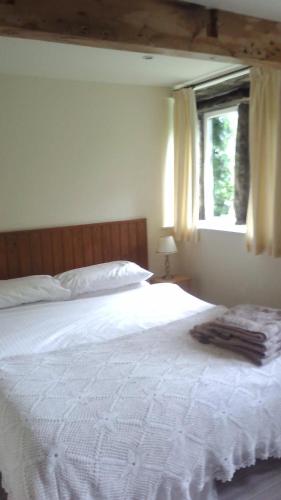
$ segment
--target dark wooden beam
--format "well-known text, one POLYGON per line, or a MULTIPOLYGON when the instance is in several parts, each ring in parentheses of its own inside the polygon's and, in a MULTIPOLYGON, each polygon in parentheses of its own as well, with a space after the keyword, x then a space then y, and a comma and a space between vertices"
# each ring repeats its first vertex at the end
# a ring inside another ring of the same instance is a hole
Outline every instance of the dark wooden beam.
POLYGON ((209 10, 201 6, 178 0, 0 0, 0 35, 58 42, 72 43, 91 46, 146 52, 187 56, 191 55, 225 61, 239 61, 252 64, 271 64, 281 67, 281 23, 273 22, 217 10, 209 10))

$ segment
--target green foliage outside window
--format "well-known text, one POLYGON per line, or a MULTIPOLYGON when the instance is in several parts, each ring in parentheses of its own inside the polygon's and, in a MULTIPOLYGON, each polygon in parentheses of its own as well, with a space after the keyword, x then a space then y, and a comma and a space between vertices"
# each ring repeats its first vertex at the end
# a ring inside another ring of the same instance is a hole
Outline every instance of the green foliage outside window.
POLYGON ((234 189, 230 166, 230 159, 227 151, 229 140, 233 132, 229 118, 226 116, 219 116, 212 119, 212 159, 214 183, 214 216, 227 215, 233 202, 234 194, 234 189))

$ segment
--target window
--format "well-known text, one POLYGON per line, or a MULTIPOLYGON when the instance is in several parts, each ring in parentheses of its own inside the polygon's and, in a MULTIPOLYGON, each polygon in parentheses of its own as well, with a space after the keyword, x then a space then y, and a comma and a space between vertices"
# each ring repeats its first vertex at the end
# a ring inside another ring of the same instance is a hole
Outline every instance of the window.
POLYGON ((236 141, 238 118, 238 106, 212 112, 204 113, 203 118, 204 150, 203 153, 204 158, 203 163, 203 181, 204 185, 203 194, 204 215, 202 218, 207 222, 209 226, 220 227, 234 226, 236 221, 234 205, 235 193, 235 167, 236 141))
MULTIPOLYGON (((205 93, 196 97, 200 136, 200 147, 201 157, 199 162, 200 167, 199 212, 199 227, 245 232, 245 227, 248 203, 250 178, 249 159, 249 142, 248 138, 249 124, 249 109, 248 98, 249 90, 248 85, 245 92, 241 91, 225 96, 225 88, 223 94, 211 95, 205 93)), ((174 223, 174 155, 173 132, 173 99, 168 100, 168 121, 166 157, 163 173, 163 212, 162 223, 163 227, 172 227, 174 223)))

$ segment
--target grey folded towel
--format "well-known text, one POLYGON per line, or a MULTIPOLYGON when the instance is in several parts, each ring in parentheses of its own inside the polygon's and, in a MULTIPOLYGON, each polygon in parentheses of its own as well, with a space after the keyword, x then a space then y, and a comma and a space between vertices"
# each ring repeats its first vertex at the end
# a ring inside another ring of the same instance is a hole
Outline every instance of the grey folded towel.
POLYGON ((266 342, 273 343, 281 338, 281 310, 259 306, 251 305, 239 305, 229 309, 222 317, 217 319, 217 324, 231 328, 233 327, 235 330, 240 332, 243 337, 244 334, 249 341, 260 343, 266 342))
POLYGON ((245 355, 258 365, 262 365, 274 359, 281 354, 281 310, 251 305, 240 305, 232 308, 219 318, 214 321, 198 325, 192 329, 191 335, 199 341, 205 343, 211 343, 240 353, 245 355))

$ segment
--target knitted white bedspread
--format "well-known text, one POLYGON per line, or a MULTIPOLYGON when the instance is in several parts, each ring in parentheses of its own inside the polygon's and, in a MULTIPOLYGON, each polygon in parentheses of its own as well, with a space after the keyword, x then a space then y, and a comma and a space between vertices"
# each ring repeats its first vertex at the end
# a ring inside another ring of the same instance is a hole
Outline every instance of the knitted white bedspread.
POLYGON ((92 343, 52 352, 12 358, 1 361, 0 382, 0 469, 3 473, 4 485, 13 500, 196 500, 203 497, 215 498, 215 491, 211 492, 214 479, 230 480, 236 469, 255 463, 256 458, 279 457, 281 453, 281 363, 279 359, 260 369, 237 355, 197 343, 186 332, 198 322, 210 320, 222 312, 222 308, 214 308, 190 318, 144 332, 97 344, 92 343))

